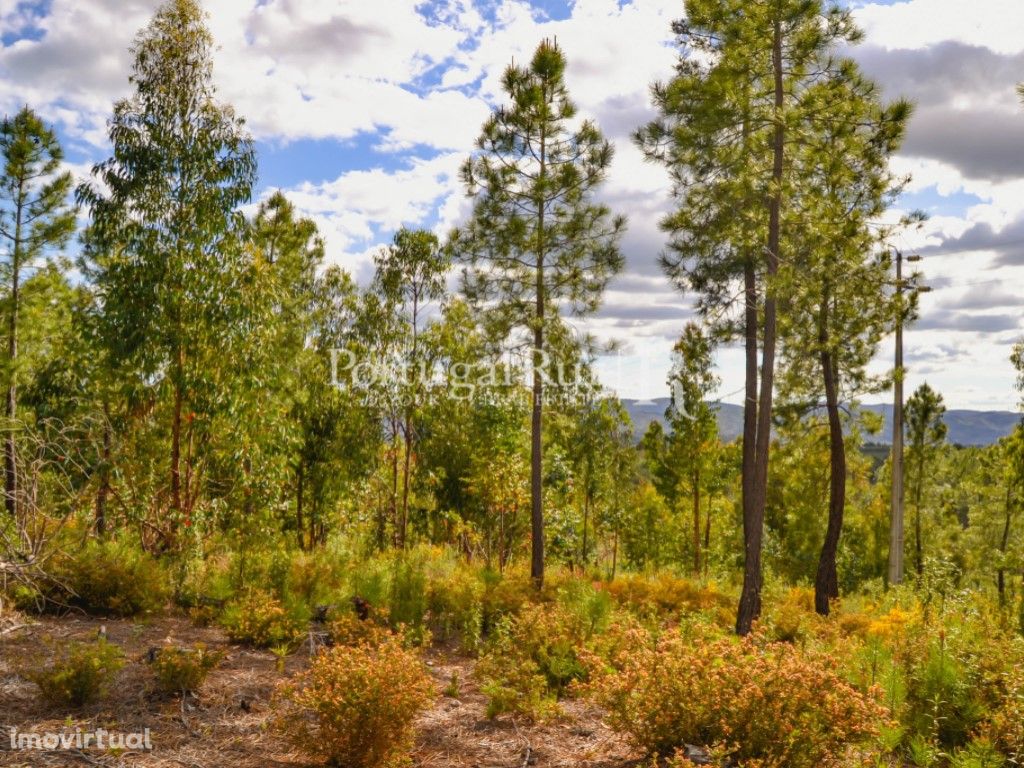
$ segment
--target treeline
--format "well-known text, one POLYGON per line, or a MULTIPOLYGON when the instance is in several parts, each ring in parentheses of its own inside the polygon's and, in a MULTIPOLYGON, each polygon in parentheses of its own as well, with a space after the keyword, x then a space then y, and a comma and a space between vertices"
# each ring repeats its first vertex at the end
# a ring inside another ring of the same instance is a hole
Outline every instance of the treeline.
MULTIPOLYGON (((373 282, 362 288, 330 260, 316 226, 276 191, 245 216, 256 185, 257 154, 241 119, 215 96, 210 53, 214 44, 196 0, 168 0, 134 42, 131 96, 117 103, 109 124, 111 156, 75 189, 54 133, 27 107, 0 128, 0 236, 5 244, 6 396, 4 571, 24 580, 42 577, 49 554, 79 536, 132 536, 149 552, 196 556, 217 541, 241 550, 278 541, 309 550, 340 534, 379 550, 425 541, 446 543, 501 571, 530 549, 531 576, 539 586, 551 558, 585 570, 676 566, 704 576, 744 573, 736 630, 745 635, 760 614, 764 565, 792 580, 813 579, 819 614, 846 588, 883 576, 889 546, 886 469, 871 477, 845 406, 892 383, 867 371, 881 339, 916 313, 915 292, 895 292, 889 238, 920 219, 881 223, 907 181, 888 170, 913 109, 903 100, 887 103, 842 50, 861 37, 848 12, 813 0, 687 0, 685 21, 676 22, 680 63, 652 92, 658 117, 634 133, 637 146, 670 174, 673 210, 661 223, 668 239, 661 266, 680 290, 695 293, 700 321, 682 329, 668 383, 673 393, 668 432, 655 423, 637 447, 622 404, 601 390, 591 367, 599 345, 575 332, 569 320, 593 313, 624 261, 618 245, 627 220, 594 197, 613 161, 613 148, 594 123, 579 117, 565 85, 566 57, 556 43, 543 41, 528 64, 504 72, 505 103, 488 118, 461 175, 474 209, 467 222, 443 239, 428 231, 403 229, 376 256, 373 282), (734 445, 721 444, 708 398, 715 389, 714 348, 741 343, 746 367, 744 434, 734 445), (63 255, 77 236, 76 258, 63 255)), ((920 581, 930 560, 950 562, 979 583, 996 579, 1001 596, 1020 567, 1021 431, 994 448, 957 451, 943 444, 940 397, 923 387, 908 404, 909 559, 920 581)), ((1013 358, 1024 377, 1024 351, 1013 358)))

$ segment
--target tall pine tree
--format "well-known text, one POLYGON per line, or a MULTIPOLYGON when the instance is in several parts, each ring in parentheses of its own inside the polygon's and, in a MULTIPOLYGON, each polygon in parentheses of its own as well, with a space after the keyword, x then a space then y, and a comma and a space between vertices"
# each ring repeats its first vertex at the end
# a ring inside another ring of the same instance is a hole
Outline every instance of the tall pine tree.
POLYGON ((671 238, 662 268, 683 289, 699 293, 698 309, 722 338, 744 338, 746 380, 743 435, 742 490, 744 541, 744 579, 737 614, 736 632, 746 635, 761 612, 762 554, 780 308, 786 309, 779 287, 779 268, 793 258, 792 223, 801 216, 793 156, 816 130, 821 104, 812 96, 817 82, 838 65, 832 54, 837 45, 858 38, 847 13, 816 0, 686 0, 686 19, 674 24, 683 51, 672 80, 654 85, 653 94, 659 117, 636 133, 636 140, 648 158, 664 164, 670 172, 677 208, 661 222, 671 238))
POLYGON ((604 179, 614 152, 592 121, 579 121, 565 84, 566 59, 555 42, 543 41, 527 67, 511 66, 504 72, 503 86, 512 104, 499 108, 484 125, 476 153, 462 168, 462 178, 475 204, 470 222, 452 234, 451 246, 465 264, 464 289, 470 298, 493 309, 500 328, 527 330, 533 363, 531 440, 531 577, 540 586, 544 575, 544 527, 542 474, 542 429, 545 376, 542 364, 554 331, 565 311, 580 315, 596 310, 609 279, 622 269, 623 261, 618 245, 626 220, 593 201, 593 192, 604 179))
POLYGON ((0 176, 0 241, 6 253, 2 266, 5 290, 6 338, 5 380, 6 390, 4 413, 6 420, 4 446, 4 493, 6 511, 13 516, 17 514, 18 504, 17 429, 19 369, 19 321, 22 308, 22 286, 27 273, 42 266, 43 260, 68 242, 76 228, 75 212, 68 199, 72 186, 71 173, 62 170, 63 154, 56 135, 27 106, 0 124, 0 156, 3 166, 0 176))

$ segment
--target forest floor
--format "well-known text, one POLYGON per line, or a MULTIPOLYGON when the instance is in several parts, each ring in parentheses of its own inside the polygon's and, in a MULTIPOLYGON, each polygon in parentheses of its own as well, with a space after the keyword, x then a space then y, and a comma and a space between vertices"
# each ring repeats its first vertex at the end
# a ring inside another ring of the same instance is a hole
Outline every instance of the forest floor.
MULTIPOLYGON (((193 626, 186 618, 165 616, 135 621, 75 617, 31 618, 9 615, 0 626, 0 766, 15 768, 42 768, 70 766, 138 766, 146 768, 269 768, 310 765, 269 730, 271 695, 277 683, 304 668, 309 662, 309 644, 285 659, 282 672, 274 654, 229 644, 219 628, 193 626), (123 648, 127 662, 105 700, 76 711, 56 711, 40 699, 37 687, 24 676, 46 656, 47 645, 94 639, 103 627, 109 640, 123 648), (183 645, 201 642, 227 653, 219 666, 211 672, 197 697, 168 697, 153 691, 152 674, 146 663, 147 649, 163 647, 168 642, 183 645), (114 752, 91 749, 63 751, 11 750, 11 728, 22 734, 90 732, 100 728, 117 733, 150 732, 152 750, 114 752)), ((505 717, 490 720, 485 717, 485 700, 472 679, 473 660, 453 652, 433 648, 425 656, 437 683, 437 700, 418 722, 413 764, 419 768, 626 768, 639 765, 638 756, 602 722, 602 713, 584 701, 563 701, 564 717, 544 724, 519 723, 505 717), (459 683, 458 698, 442 694, 455 674, 459 683)))

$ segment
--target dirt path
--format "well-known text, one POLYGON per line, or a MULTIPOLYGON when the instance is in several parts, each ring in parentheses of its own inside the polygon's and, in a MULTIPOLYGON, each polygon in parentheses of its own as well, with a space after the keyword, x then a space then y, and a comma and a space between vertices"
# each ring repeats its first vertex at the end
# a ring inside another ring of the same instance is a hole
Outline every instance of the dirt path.
MULTIPOLYGON (((286 659, 283 673, 274 654, 230 645, 217 628, 196 628, 183 618, 165 617, 136 621, 67 617, 33 619, 30 626, 16 627, 28 620, 16 618, 0 625, 0 766, 23 768, 87 766, 158 768, 271 768, 308 765, 267 731, 270 696, 277 682, 307 666, 309 653, 306 647, 286 659), (23 675, 46 656, 47 645, 94 639, 102 628, 109 640, 123 647, 127 662, 107 700, 74 712, 56 712, 40 700, 36 686, 23 675), (179 644, 203 643, 227 653, 221 665, 210 674, 197 700, 164 697, 153 692, 145 657, 148 649, 162 647, 166 640, 179 644), (102 728, 112 732, 133 733, 149 728, 153 750, 114 754, 93 749, 78 752, 11 751, 9 729, 24 733, 91 731, 102 728)), ((601 722, 600 712, 578 700, 564 703, 565 718, 545 725, 518 723, 504 717, 492 721, 485 718, 485 700, 472 679, 473 660, 433 649, 427 654, 428 666, 438 682, 437 704, 421 718, 413 757, 416 768, 559 768, 625 768, 636 764, 627 746, 601 722), (456 698, 441 694, 457 672, 460 692, 456 698)))

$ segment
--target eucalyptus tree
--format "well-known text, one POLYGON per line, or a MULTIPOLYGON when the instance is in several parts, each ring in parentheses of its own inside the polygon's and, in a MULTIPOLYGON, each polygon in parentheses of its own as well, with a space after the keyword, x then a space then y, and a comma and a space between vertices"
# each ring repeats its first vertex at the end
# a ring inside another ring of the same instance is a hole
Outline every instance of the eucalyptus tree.
POLYGON ((1 268, 4 280, 6 325, 5 396, 4 481, 5 509, 14 517, 18 509, 18 477, 16 440, 18 409, 20 315, 22 311, 22 288, 26 275, 37 269, 70 240, 76 229, 76 213, 69 200, 73 182, 71 174, 63 169, 63 153, 56 135, 27 105, 13 117, 5 118, 0 125, 0 158, 3 164, 0 174, 0 244, 5 252, 1 268))
POLYGON ((915 537, 914 546, 916 571, 919 579, 924 575, 921 509, 927 471, 933 463, 946 438, 947 427, 943 419, 946 409, 940 394, 924 383, 911 395, 905 406, 905 417, 907 437, 911 495, 914 506, 914 525, 915 537))
POLYGON ((304 428, 307 408, 321 407, 310 391, 318 387, 329 387, 328 368, 324 363, 313 369, 309 357, 317 354, 310 344, 315 333, 320 285, 325 246, 314 221, 298 215, 293 204, 281 192, 275 192, 260 204, 246 229, 243 267, 240 283, 245 299, 244 334, 235 334, 236 350, 229 358, 234 368, 227 393, 230 402, 222 417, 232 419, 237 427, 227 430, 221 469, 228 488, 240 489, 239 505, 249 518, 255 508, 288 507, 287 496, 294 498, 300 542, 304 532, 302 517, 306 466, 303 457, 304 428), (294 489, 294 494, 281 492, 286 489, 294 489))
POLYGON ((723 339, 744 338, 745 388, 742 475, 744 545, 744 579, 737 613, 736 632, 746 635, 761 611, 762 551, 780 309, 787 310, 778 271, 795 257, 794 226, 802 214, 793 204, 800 194, 794 158, 819 128, 820 112, 836 106, 817 99, 817 83, 841 65, 833 54, 838 46, 860 38, 847 12, 818 0, 686 0, 686 18, 672 25, 683 51, 672 80, 652 86, 659 117, 636 132, 636 140, 647 157, 668 167, 676 209, 661 222, 671 238, 661 266, 680 288, 698 293, 698 310, 723 339))
POLYGON ((176 526, 187 522, 197 494, 191 435, 201 444, 210 438, 210 431, 199 423, 222 406, 223 384, 214 382, 231 334, 243 326, 236 315, 244 309, 238 280, 243 263, 239 238, 245 222, 237 207, 249 200, 256 177, 256 162, 252 140, 231 108, 216 101, 211 56, 213 42, 198 0, 168 0, 134 41, 133 95, 116 103, 108 131, 114 154, 93 169, 99 183, 80 186, 79 197, 91 214, 88 243, 88 276, 95 283, 103 308, 104 337, 115 360, 133 360, 146 379, 158 380, 170 391, 169 504, 172 515, 166 538, 173 543, 176 526))
POLYGON ((808 92, 808 101, 817 101, 816 129, 792 160, 801 183, 792 204, 800 213, 794 236, 801 244, 780 273, 787 299, 787 312, 780 323, 780 334, 785 342, 780 392, 788 407, 806 414, 824 404, 829 434, 829 484, 828 521, 815 578, 815 607, 819 614, 828 615, 830 601, 839 596, 836 563, 846 502, 847 459, 841 407, 861 395, 880 391, 885 380, 867 375, 867 367, 897 314, 896 297, 889 287, 890 262, 885 244, 892 228, 880 224, 883 215, 903 189, 905 180, 891 174, 888 162, 902 140, 912 108, 903 100, 884 106, 874 84, 861 76, 856 63, 845 61, 808 92))
POLYGON ((396 542, 399 547, 406 547, 409 510, 410 480, 414 447, 417 435, 415 422, 419 400, 428 377, 420 342, 424 314, 429 310, 430 303, 440 300, 445 294, 447 276, 451 265, 450 254, 442 248, 436 235, 426 230, 411 230, 403 228, 396 233, 392 244, 381 250, 375 257, 375 287, 397 313, 404 326, 404 350, 401 361, 402 375, 401 432, 403 443, 403 455, 401 500, 396 519, 396 542))
POLYGON ((488 308, 503 332, 527 331, 533 364, 531 427, 531 577, 540 586, 544 575, 544 539, 542 434, 545 381, 544 356, 552 349, 549 338, 565 312, 582 315, 596 311, 609 279, 622 269, 623 259, 618 245, 626 220, 593 200, 593 193, 606 176, 614 151, 593 122, 579 119, 565 83, 566 58, 555 42, 543 41, 527 66, 510 65, 501 80, 511 103, 497 109, 485 123, 477 143, 478 150, 462 167, 462 179, 474 203, 471 219, 452 234, 450 246, 464 263, 464 290, 471 300, 488 308))

